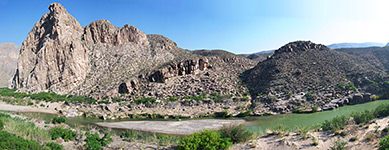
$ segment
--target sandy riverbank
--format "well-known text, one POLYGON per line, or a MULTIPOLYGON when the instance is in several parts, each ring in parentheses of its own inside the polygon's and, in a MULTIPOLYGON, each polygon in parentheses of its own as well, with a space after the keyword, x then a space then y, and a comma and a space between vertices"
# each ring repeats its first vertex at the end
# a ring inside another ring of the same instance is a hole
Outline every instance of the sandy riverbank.
POLYGON ((7 104, 4 102, 0 102, 0 110, 8 111, 21 112, 33 112, 46 113, 53 114, 57 114, 59 113, 54 110, 42 108, 37 108, 29 106, 20 106, 7 104))
POLYGON ((134 121, 112 122, 106 122, 96 123, 97 125, 110 128, 125 129, 131 129, 149 132, 180 135, 187 135, 199 131, 207 129, 219 129, 226 125, 234 125, 241 124, 245 122, 244 120, 233 120, 211 119, 198 119, 196 120, 174 121, 134 121))

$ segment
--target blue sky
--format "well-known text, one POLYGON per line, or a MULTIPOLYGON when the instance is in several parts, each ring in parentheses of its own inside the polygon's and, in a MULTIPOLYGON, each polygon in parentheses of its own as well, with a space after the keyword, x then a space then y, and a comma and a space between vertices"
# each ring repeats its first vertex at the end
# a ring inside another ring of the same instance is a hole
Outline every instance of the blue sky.
POLYGON ((224 49, 236 53, 251 53, 271 49, 276 49, 289 42, 297 40, 310 40, 317 43, 328 44, 346 42, 379 42, 384 43, 389 42, 389 8, 389 1, 383 0, 229 0, 108 0, 56 0, 41 0, 37 1, 27 0, 23 1, 13 0, 0 0, 0 13, 1 17, 0 32, 0 43, 7 42, 12 42, 20 45, 36 22, 40 20, 41 16, 48 12, 48 6, 53 2, 59 2, 79 21, 82 26, 87 26, 90 22, 102 19, 106 19, 116 26, 121 27, 125 24, 133 25, 147 34, 161 34, 176 42, 181 47, 187 49, 224 49))

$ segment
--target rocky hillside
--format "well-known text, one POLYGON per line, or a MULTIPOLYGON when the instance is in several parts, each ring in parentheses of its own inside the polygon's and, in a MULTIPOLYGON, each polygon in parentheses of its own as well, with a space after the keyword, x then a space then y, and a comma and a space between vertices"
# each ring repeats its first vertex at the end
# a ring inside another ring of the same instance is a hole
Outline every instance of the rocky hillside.
POLYGON ((16 73, 13 79, 11 87, 17 88, 21 91, 37 92, 46 91, 64 94, 84 95, 96 98, 115 97, 129 98, 138 97, 168 98, 174 96, 199 95, 206 92, 217 92, 221 94, 229 94, 240 95, 248 90, 240 85, 239 75, 245 70, 254 66, 255 61, 223 51, 190 51, 179 48, 176 43, 161 35, 148 35, 133 26, 126 24, 122 28, 116 27, 106 20, 99 20, 91 23, 85 27, 80 26, 77 20, 67 12, 61 4, 54 3, 49 6, 50 11, 46 14, 35 24, 22 45, 16 73), (228 55, 219 55, 219 53, 228 53, 228 55))
POLYGON ((360 92, 371 92, 378 95, 380 91, 375 87, 373 83, 384 84, 387 77, 385 71, 358 57, 330 49, 323 45, 313 43, 309 41, 298 41, 287 44, 275 51, 275 53, 265 61, 261 62, 254 68, 245 72, 242 76, 245 84, 249 87, 250 93, 254 96, 258 96, 256 102, 277 111, 294 110, 296 106, 307 105, 315 105, 323 108, 327 107, 329 103, 338 101, 349 100, 345 97, 360 92))
POLYGON ((377 67, 382 69, 389 73, 389 47, 385 46, 387 47, 378 47, 358 48, 349 48, 337 49, 337 51, 344 52, 361 58, 368 62, 369 62, 373 65, 377 66, 377 67))
POLYGON ((0 43, 0 87, 6 87, 10 84, 12 76, 14 75, 17 63, 17 61, 19 53, 20 46, 17 45, 13 43, 0 43))

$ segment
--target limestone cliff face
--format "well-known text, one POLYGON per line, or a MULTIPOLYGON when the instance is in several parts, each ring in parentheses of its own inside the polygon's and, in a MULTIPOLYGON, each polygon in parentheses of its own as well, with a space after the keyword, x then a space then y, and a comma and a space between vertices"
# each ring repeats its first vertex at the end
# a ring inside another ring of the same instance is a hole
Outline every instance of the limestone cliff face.
POLYGON ((77 85, 84 81, 88 68, 89 70, 88 59, 88 55, 81 42, 81 36, 83 32, 83 28, 66 10, 61 4, 54 3, 49 6, 50 12, 42 16, 41 20, 37 22, 29 33, 21 48, 18 63, 18 67, 11 86, 13 88, 19 88, 23 87, 22 90, 34 92, 47 90, 59 93, 66 93, 73 89, 77 85))

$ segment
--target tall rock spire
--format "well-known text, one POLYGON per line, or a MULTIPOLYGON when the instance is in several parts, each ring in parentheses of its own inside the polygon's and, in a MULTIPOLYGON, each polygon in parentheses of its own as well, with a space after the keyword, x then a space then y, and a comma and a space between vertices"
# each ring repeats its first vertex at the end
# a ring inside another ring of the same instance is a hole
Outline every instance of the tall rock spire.
POLYGON ((36 23, 21 47, 17 70, 11 85, 12 88, 18 88, 23 87, 23 90, 34 92, 35 91, 44 91, 48 89, 51 91, 59 93, 66 93, 84 80, 88 69, 88 56, 86 51, 83 47, 81 40, 83 28, 75 18, 69 14, 61 4, 57 3, 53 3, 49 7, 50 12, 42 16, 41 20, 36 23))

